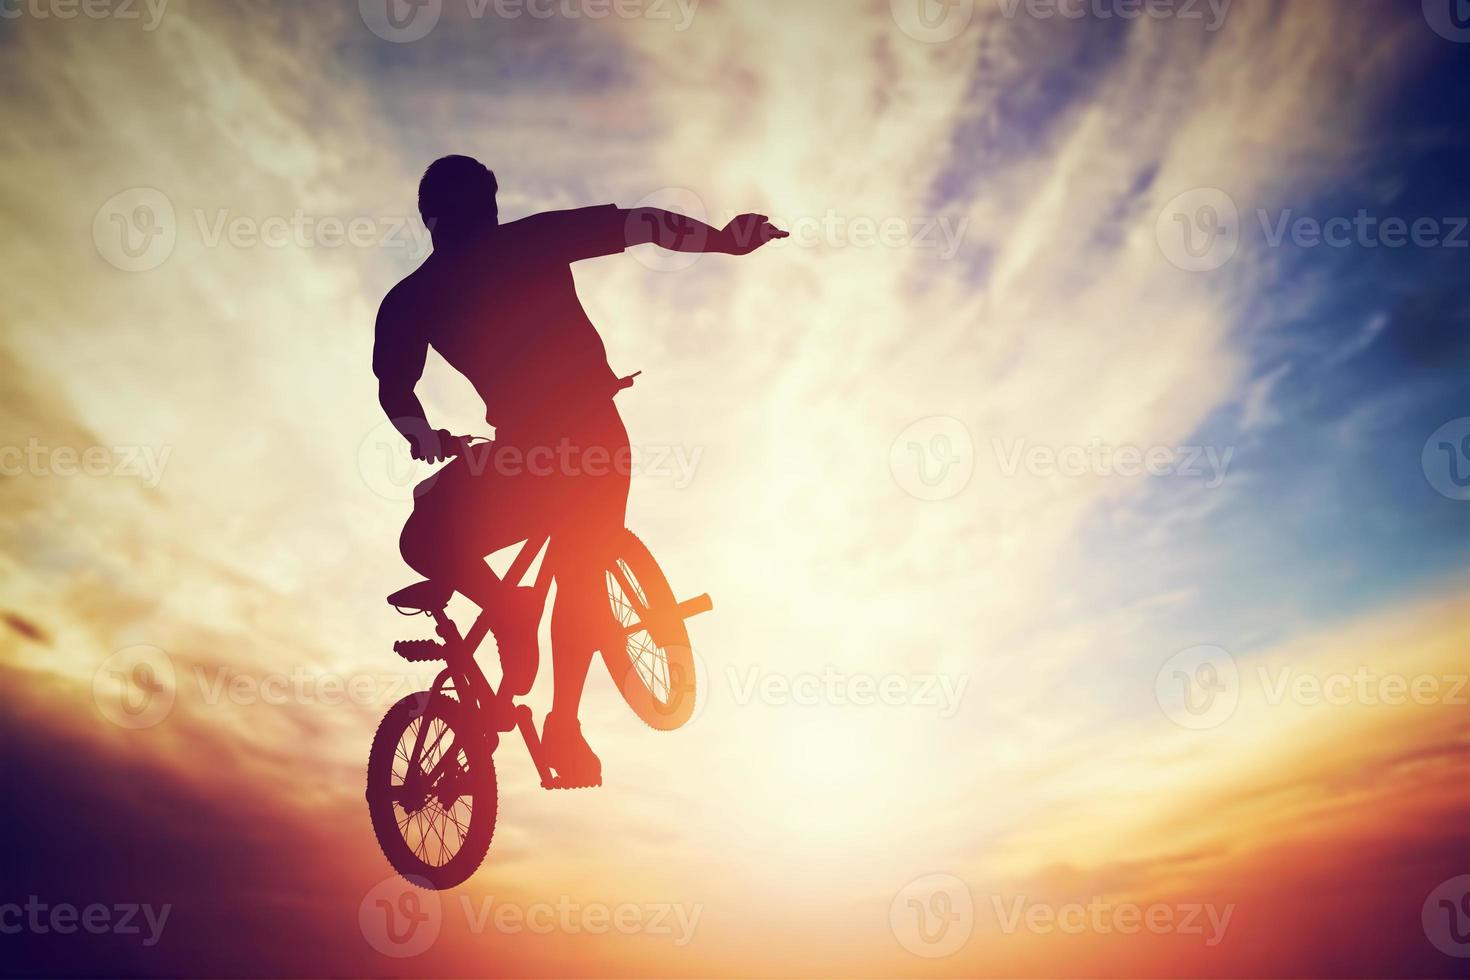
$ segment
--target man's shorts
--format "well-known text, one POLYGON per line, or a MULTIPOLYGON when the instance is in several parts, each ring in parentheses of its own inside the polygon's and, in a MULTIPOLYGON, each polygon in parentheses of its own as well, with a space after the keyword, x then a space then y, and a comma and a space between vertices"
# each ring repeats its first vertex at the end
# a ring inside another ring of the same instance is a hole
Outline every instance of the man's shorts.
POLYGON ((551 533, 564 560, 578 556, 606 559, 624 526, 632 460, 626 429, 611 399, 593 406, 549 431, 537 432, 499 428, 494 443, 475 448, 447 464, 415 489, 414 524, 450 549, 470 548, 482 557, 536 535, 551 533))

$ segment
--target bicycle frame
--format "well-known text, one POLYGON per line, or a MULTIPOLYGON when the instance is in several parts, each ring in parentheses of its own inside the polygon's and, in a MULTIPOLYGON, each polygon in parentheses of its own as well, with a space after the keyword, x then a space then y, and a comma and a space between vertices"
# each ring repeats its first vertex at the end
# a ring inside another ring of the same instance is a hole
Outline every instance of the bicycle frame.
MULTIPOLYGON (((429 612, 445 645, 445 668, 438 674, 429 692, 429 698, 448 690, 471 708, 480 734, 495 751, 501 733, 519 729, 545 788, 554 788, 555 782, 543 758, 531 708, 525 705, 500 705, 500 694, 491 685, 476 661, 476 654, 491 627, 489 612, 482 610, 465 636, 442 608, 429 612), (492 727, 492 719, 500 723, 492 727)), ((707 593, 654 614, 619 564, 613 561, 608 571, 638 615, 634 623, 621 627, 625 636, 646 629, 658 645, 664 645, 663 635, 670 624, 711 609, 712 604, 707 593)), ((532 588, 543 607, 556 571, 556 536, 548 532, 533 535, 525 542, 502 580, 518 586, 538 554, 547 550, 532 588)), ((422 758, 427 726, 421 726, 415 741, 410 772, 420 773, 430 786, 435 785, 446 762, 455 756, 453 744, 440 758, 431 772, 424 774, 416 761, 422 758)))
MULTIPOLYGON (((544 786, 550 786, 552 777, 541 756, 539 739, 530 708, 520 704, 506 715, 514 719, 509 726, 491 728, 499 695, 478 665, 476 655, 491 627, 489 611, 482 610, 464 636, 443 608, 430 612, 438 634, 444 640, 446 666, 437 676, 429 692, 430 698, 448 689, 472 708, 474 717, 480 724, 480 734, 489 742, 492 751, 498 747, 499 735, 514 728, 520 730, 544 786)), ((554 542, 550 534, 539 534, 527 539, 502 580, 514 584, 521 582, 535 558, 545 547, 546 553, 532 588, 543 607, 554 575, 554 542)), ((433 771, 424 775, 428 785, 435 785, 444 764, 455 755, 452 747, 441 756, 433 771)), ((412 759, 421 759, 427 726, 421 726, 415 742, 412 759)), ((409 771, 421 771, 415 763, 409 771)))

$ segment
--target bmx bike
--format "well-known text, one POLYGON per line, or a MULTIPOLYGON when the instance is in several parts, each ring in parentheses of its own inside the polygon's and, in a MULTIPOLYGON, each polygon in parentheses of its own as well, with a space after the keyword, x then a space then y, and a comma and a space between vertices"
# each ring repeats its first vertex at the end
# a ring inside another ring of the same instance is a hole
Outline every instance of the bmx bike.
MULTIPOLYGON (((429 615, 442 642, 423 639, 395 642, 394 651, 409 662, 445 661, 429 690, 406 696, 390 708, 374 735, 367 768, 366 798, 375 835, 388 862, 412 884, 442 891, 462 883, 481 865, 490 845, 499 806, 494 756, 502 733, 518 729, 545 789, 568 788, 545 762, 532 711, 526 704, 503 705, 474 657, 492 626, 483 610, 463 637, 445 611, 454 588, 428 579, 391 594, 387 601, 405 615, 429 615)), ((675 730, 691 718, 696 698, 694 662, 685 619, 713 608, 707 593, 679 603, 649 549, 625 528, 604 573, 607 598, 622 635, 604 645, 600 656, 629 706, 650 728, 675 730)), ((526 540, 503 579, 519 585, 542 548, 547 548, 533 587, 543 608, 555 572, 555 537, 543 532, 526 540)))

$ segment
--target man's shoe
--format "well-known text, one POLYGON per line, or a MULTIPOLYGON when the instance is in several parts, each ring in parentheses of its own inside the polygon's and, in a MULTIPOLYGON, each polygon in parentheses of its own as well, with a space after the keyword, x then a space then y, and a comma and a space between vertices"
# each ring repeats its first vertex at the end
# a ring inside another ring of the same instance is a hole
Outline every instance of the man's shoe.
POLYGON ((545 722, 541 744, 547 766, 556 772, 555 788, 571 788, 601 786, 601 762, 581 734, 579 722, 573 717, 564 721, 553 711, 548 714, 545 722))
POLYGON ((534 682, 539 662, 539 627, 544 604, 534 589, 526 587, 514 587, 506 590, 499 613, 499 621, 494 630, 502 668, 501 695, 507 698, 522 696, 529 692, 534 682))

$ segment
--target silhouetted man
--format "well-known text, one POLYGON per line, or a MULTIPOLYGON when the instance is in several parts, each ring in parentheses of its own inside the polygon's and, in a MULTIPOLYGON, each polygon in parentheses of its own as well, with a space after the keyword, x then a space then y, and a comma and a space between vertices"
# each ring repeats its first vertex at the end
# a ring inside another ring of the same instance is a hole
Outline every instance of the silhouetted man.
POLYGON ((419 186, 419 206, 435 248, 423 264, 389 292, 378 314, 373 362, 383 409, 410 444, 413 457, 430 462, 462 454, 419 488, 400 542, 403 558, 423 576, 450 584, 490 613, 502 661, 501 707, 530 690, 537 669, 539 609, 531 590, 500 582, 483 558, 540 530, 552 530, 558 595, 552 621, 556 690, 542 739, 548 765, 573 786, 600 783, 600 762, 581 734, 576 713, 593 652, 608 643, 625 643, 603 592, 603 573, 625 518, 631 460, 628 438, 612 396, 625 385, 609 367, 603 342, 578 301, 569 263, 620 252, 627 246, 650 243, 675 251, 744 254, 785 235, 760 215, 743 214, 719 230, 683 215, 652 208, 624 210, 611 205, 542 213, 502 225, 498 217, 496 177, 477 160, 451 155, 431 163, 419 186), (468 458, 445 431, 431 429, 415 392, 430 345, 473 384, 497 433, 487 458, 468 458))

